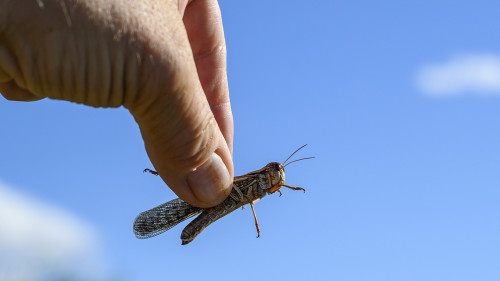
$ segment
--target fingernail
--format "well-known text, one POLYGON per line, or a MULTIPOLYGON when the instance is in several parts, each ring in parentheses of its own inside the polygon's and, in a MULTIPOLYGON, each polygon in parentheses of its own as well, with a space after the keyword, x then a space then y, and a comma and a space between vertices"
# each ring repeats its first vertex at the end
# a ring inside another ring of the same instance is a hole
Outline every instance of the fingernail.
POLYGON ((223 199, 226 194, 224 191, 230 187, 232 183, 227 169, 221 158, 214 152, 207 161, 202 165, 188 174, 187 177, 187 182, 197 199, 211 205, 219 203, 223 199))

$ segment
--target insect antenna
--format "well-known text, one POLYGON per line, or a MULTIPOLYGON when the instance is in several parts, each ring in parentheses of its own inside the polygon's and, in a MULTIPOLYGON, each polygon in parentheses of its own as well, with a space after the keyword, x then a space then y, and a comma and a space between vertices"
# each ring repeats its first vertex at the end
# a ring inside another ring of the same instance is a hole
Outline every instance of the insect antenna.
POLYGON ((296 162, 304 160, 316 158, 314 157, 305 157, 307 158, 303 158, 292 161, 283 166, 284 167, 285 167, 290 164, 296 162))
POLYGON ((285 165, 288 160, 296 153, 307 145, 306 143, 305 145, 304 145, 299 148, 288 157, 282 164, 283 165, 285 165))

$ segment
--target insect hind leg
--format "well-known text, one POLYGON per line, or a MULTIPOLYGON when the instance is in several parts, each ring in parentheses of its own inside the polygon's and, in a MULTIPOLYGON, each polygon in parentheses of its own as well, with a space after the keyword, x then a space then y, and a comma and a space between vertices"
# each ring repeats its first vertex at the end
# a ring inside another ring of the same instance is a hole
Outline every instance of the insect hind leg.
POLYGON ((156 176, 160 175, 158 174, 159 173, 155 171, 147 168, 145 169, 144 169, 143 173, 147 172, 156 176))

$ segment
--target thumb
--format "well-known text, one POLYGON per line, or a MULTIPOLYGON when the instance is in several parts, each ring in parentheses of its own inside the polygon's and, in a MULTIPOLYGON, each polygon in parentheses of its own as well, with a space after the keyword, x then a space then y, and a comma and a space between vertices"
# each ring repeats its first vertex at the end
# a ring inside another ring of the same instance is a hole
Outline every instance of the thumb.
MULTIPOLYGON (((139 102, 140 106, 128 107, 139 126, 148 155, 158 173, 166 183, 180 198, 194 206, 203 207, 211 207, 223 201, 231 191, 233 179, 233 166, 231 152, 225 139, 210 108, 196 72, 196 67, 192 58, 184 61, 169 80, 169 92, 162 95, 154 95, 155 99, 139 102)), ((147 92, 158 92, 158 89, 146 89, 147 92)))

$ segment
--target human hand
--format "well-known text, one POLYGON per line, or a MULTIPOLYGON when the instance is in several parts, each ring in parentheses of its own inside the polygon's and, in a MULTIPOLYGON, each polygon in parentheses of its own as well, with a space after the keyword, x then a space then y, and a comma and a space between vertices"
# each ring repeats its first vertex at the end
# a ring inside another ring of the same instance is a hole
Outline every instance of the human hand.
POLYGON ((229 99, 226 68, 226 50, 220 11, 216 0, 162 0, 140 1, 105 0, 0 0, 0 93, 9 100, 32 101, 47 98, 71 101, 97 107, 116 107, 123 106, 128 109, 138 123, 148 155, 160 176, 180 198, 193 205, 201 207, 213 206, 222 201, 230 192, 233 178, 232 148, 233 134, 233 122, 229 99))

